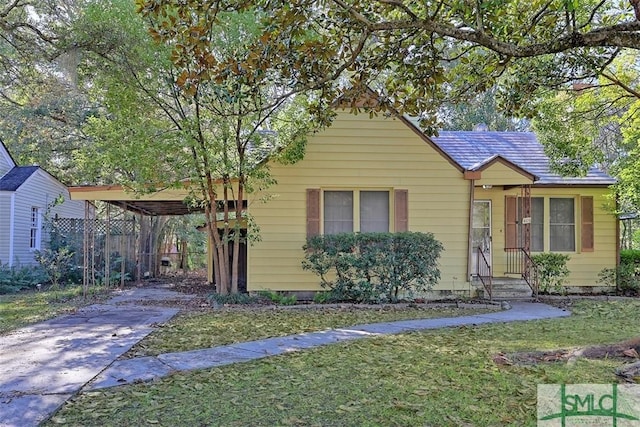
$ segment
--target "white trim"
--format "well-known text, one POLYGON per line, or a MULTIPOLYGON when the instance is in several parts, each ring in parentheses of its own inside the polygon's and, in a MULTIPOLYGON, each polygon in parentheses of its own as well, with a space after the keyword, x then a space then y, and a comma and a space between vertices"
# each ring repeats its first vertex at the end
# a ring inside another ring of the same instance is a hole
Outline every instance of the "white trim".
POLYGON ((8 263, 9 267, 13 267, 14 257, 14 233, 15 211, 15 192, 11 194, 10 201, 9 229, 9 259, 8 263))
POLYGON ((42 208, 37 206, 32 206, 30 210, 30 216, 29 223, 30 221, 29 234, 29 250, 33 252, 41 249, 42 237, 42 208), (35 231, 35 236, 32 235, 33 231, 35 231))
MULTIPOLYGON (((491 199, 473 199, 473 209, 475 210, 476 203, 484 203, 488 204, 489 215, 488 220, 488 227, 483 226, 482 229, 488 229, 489 235, 487 236, 489 241, 483 242, 486 248, 486 252, 488 256, 487 262, 489 263, 489 267, 493 268, 492 256, 493 258, 492 243, 492 230, 493 222, 492 218, 493 214, 493 204, 491 199)), ((477 263, 477 251, 472 242, 471 247, 471 257, 472 275, 476 273, 478 268, 477 263)), ((473 226, 474 211, 472 211, 471 218, 471 242, 473 239, 473 231, 478 228, 473 226)))

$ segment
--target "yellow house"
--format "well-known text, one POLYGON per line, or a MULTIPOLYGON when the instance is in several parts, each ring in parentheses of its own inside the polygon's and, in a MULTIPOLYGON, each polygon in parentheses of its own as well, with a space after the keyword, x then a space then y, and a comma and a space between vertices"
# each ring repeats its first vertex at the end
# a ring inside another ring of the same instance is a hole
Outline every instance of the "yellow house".
POLYGON ((411 120, 404 117, 373 117, 340 112, 331 127, 310 138, 304 160, 292 165, 269 164, 277 184, 268 190, 272 196, 267 203, 251 205, 249 209, 260 229, 261 240, 248 248, 247 290, 254 291, 264 289, 299 292, 320 290, 318 277, 300 267, 304 254, 302 248, 308 234, 348 231, 411 231, 432 232, 445 248, 440 259, 441 278, 433 294, 473 293, 482 283, 489 293, 501 283, 497 278, 531 279, 527 271, 529 255, 538 252, 562 252, 570 255, 569 291, 583 292, 597 286, 598 273, 604 268, 614 267, 617 262, 617 221, 612 209, 609 186, 616 181, 594 168, 583 178, 564 178, 550 172, 548 159, 532 133, 512 132, 442 132, 438 137, 426 138, 411 120))
MULTIPOLYGON (((433 296, 455 293, 472 294, 480 290, 496 297, 502 287, 518 287, 529 297, 535 287, 531 274, 530 255, 541 252, 558 252, 570 255, 568 291, 588 292, 599 286, 598 274, 602 269, 615 267, 618 259, 618 229, 609 188, 616 180, 594 168, 583 178, 565 178, 550 172, 548 159, 533 134, 524 132, 441 132, 438 137, 426 137, 412 120, 399 116, 385 117, 339 112, 331 127, 309 138, 304 159, 293 165, 267 164, 277 184, 268 189, 269 199, 266 203, 251 203, 248 208, 260 230, 260 241, 242 249, 241 288, 250 291, 268 290, 307 293, 321 290, 318 276, 301 268, 307 235, 343 232, 388 231, 432 232, 445 248, 439 260, 441 279, 433 290, 433 296)), ((118 186, 70 188, 73 200, 103 200, 145 215, 175 215, 187 213, 191 210, 184 202, 187 190, 164 190, 148 195, 135 195, 118 186)))

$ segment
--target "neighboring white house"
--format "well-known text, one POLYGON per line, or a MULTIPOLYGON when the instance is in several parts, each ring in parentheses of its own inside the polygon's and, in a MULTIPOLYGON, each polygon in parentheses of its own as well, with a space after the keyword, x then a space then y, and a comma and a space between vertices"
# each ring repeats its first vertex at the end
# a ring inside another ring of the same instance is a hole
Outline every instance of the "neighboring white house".
POLYGON ((46 218, 84 218, 84 202, 70 200, 68 188, 39 166, 17 166, 4 144, 0 140, 0 264, 12 266, 35 264, 34 255, 35 250, 45 248, 48 241, 48 236, 44 227, 46 218), (56 203, 58 199, 63 203, 56 203))

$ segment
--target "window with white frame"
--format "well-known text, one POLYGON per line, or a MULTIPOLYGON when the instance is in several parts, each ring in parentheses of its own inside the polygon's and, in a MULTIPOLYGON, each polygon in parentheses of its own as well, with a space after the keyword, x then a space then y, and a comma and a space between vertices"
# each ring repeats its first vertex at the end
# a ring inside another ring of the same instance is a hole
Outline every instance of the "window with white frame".
POLYGON ((40 249, 41 245, 41 231, 40 208, 36 207, 31 207, 30 230, 30 239, 29 248, 35 250, 40 249))
POLYGON ((323 221, 325 234, 334 234, 346 232, 389 232, 390 214, 390 191, 384 191, 357 190, 351 191, 337 190, 339 191, 324 191, 324 200, 323 221))

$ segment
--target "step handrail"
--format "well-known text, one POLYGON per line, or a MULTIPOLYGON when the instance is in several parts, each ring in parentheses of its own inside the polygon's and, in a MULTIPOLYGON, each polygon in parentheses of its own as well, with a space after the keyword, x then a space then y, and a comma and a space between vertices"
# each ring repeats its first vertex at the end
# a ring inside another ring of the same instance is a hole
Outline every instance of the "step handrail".
POLYGON ((507 274, 519 274, 531 289, 533 298, 537 299, 539 290, 538 281, 538 274, 537 267, 530 255, 523 247, 509 247, 504 249, 507 254, 506 271, 507 274))
POLYGON ((492 277, 491 266, 488 261, 481 247, 477 247, 477 253, 476 274, 489 296, 489 300, 492 301, 492 277))

